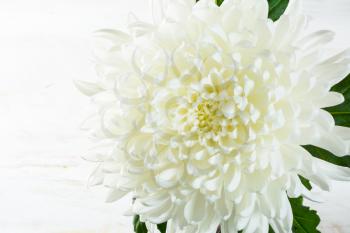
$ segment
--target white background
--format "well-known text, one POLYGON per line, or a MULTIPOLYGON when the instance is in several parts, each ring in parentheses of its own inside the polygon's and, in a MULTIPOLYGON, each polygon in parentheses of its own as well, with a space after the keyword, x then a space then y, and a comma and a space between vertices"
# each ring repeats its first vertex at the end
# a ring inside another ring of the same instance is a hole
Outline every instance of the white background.
MULTIPOLYGON (((147 0, 0 0, 0 233, 114 233, 131 232, 131 220, 121 214, 126 211, 130 200, 126 199, 114 204, 105 204, 102 190, 86 188, 86 183, 91 167, 82 160, 81 156, 88 147, 86 136, 79 131, 79 124, 85 116, 88 100, 74 88, 72 79, 94 79, 95 75, 91 58, 92 42, 92 33, 95 29, 120 27, 125 24, 130 10, 142 18, 150 19, 150 14, 147 0)), ((316 28, 330 28, 338 33, 334 47, 350 47, 350 13, 350 0, 305 0, 305 11, 315 17, 312 26, 316 28)), ((350 233, 350 184, 335 183, 332 192, 325 195, 327 202, 323 204, 312 204, 318 209, 323 220, 322 233, 350 233)))

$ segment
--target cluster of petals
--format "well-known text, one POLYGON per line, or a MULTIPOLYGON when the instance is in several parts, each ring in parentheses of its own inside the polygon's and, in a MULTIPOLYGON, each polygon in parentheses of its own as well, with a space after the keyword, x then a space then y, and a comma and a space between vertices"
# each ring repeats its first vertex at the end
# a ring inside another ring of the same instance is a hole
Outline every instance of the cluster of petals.
POLYGON ((292 231, 293 215, 289 199, 301 196, 313 200, 319 199, 301 183, 300 176, 304 177, 323 190, 329 190, 330 180, 350 180, 350 170, 313 157, 301 146, 310 144, 323 148, 339 156, 348 155, 350 148, 350 130, 336 125, 331 114, 322 109, 343 103, 344 98, 341 94, 330 91, 331 87, 343 79, 349 72, 349 51, 330 55, 325 45, 333 39, 333 33, 328 31, 306 32, 308 18, 300 13, 299 1, 291 1, 284 15, 275 22, 268 19, 268 2, 264 0, 225 0, 220 8, 211 0, 153 0, 153 23, 146 23, 131 15, 127 33, 117 30, 102 30, 97 33, 107 46, 95 56, 99 79, 96 83, 77 81, 77 86, 86 94, 90 96, 97 109, 96 113, 87 120, 95 137, 99 139, 99 144, 84 157, 99 164, 91 178, 92 184, 102 184, 109 189, 108 201, 115 201, 131 192, 135 201, 130 202, 132 212, 139 215, 143 221, 154 224, 168 222, 167 233, 214 233, 220 225, 222 233, 235 233, 242 230, 247 233, 267 233, 270 225, 276 233, 292 231))

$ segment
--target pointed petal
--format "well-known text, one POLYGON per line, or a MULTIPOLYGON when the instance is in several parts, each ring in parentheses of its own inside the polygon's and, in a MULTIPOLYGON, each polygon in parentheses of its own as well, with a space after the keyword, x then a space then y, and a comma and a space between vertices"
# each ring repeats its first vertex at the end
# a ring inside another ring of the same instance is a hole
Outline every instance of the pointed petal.
POLYGON ((88 96, 91 96, 96 94, 104 90, 96 83, 89 82, 77 80, 74 80, 74 85, 75 83, 76 88, 84 94, 88 96))

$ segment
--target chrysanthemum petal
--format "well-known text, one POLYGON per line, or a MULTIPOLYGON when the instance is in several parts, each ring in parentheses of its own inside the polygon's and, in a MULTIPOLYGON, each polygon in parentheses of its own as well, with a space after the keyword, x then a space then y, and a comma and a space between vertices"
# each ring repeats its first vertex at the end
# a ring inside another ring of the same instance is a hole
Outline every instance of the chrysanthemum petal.
POLYGON ((344 101, 343 95, 329 90, 350 72, 350 54, 348 50, 330 55, 328 49, 324 49, 334 36, 333 32, 324 30, 308 34, 306 29, 308 20, 302 13, 300 0, 291 0, 285 13, 275 22, 267 18, 269 9, 267 0, 226 0, 218 7, 215 0, 153 0, 151 5, 153 14, 153 23, 143 22, 133 16, 129 16, 129 33, 116 30, 103 30, 98 33, 108 44, 96 52, 97 71, 102 80, 97 83, 79 82, 75 83, 92 101, 98 108, 92 128, 94 138, 101 139, 102 146, 84 157, 99 164, 89 183, 104 185, 111 190, 109 200, 113 201, 131 192, 134 198, 132 211, 146 221, 153 224, 168 222, 168 233, 214 233, 220 224, 223 233, 251 232, 256 233, 268 233, 270 223, 276 233, 292 232, 292 212, 288 197, 295 198, 302 196, 313 201, 321 201, 321 196, 303 185, 300 179, 305 178, 311 181, 312 185, 329 191, 332 180, 350 180, 349 169, 333 165, 315 158, 301 146, 310 145, 321 147, 339 156, 350 155, 350 130, 336 125, 332 115, 323 108, 338 105, 344 101))

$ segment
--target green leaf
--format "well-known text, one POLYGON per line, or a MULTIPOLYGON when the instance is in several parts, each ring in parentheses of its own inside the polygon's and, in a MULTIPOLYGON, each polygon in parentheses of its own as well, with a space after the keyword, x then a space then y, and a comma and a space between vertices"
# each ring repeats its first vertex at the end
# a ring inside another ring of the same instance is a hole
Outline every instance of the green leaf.
POLYGON ((166 233, 167 223, 166 221, 165 223, 159 224, 157 226, 158 230, 162 233, 166 233))
POLYGON ((303 206, 303 199, 304 198, 301 197, 297 198, 291 198, 289 199, 292 207, 293 213, 293 225, 292 229, 293 233, 321 233, 316 229, 320 221, 320 219, 316 211, 312 210, 308 207, 303 206))
MULTIPOLYGON (((139 215, 135 215, 133 219, 134 232, 137 233, 148 233, 148 231, 145 223, 140 221, 140 219, 139 215)), ((160 224, 157 225, 158 230, 162 233, 166 233, 167 222, 160 224)))
POLYGON ((310 181, 302 176, 299 175, 299 177, 301 181, 302 184, 309 190, 313 189, 312 188, 312 186, 310 182, 310 181))
MULTIPOLYGON (((293 216, 293 221, 292 232, 295 233, 321 233, 316 229, 320 222, 320 219, 316 211, 312 210, 308 207, 303 206, 303 199, 304 198, 301 197, 297 198, 289 198, 290 203, 292 208, 293 216)), ((274 232, 271 226, 269 228, 269 233, 274 233, 274 232)))
POLYGON ((307 151, 315 157, 333 164, 340 166, 349 167, 350 169, 350 156, 339 157, 328 151, 324 149, 315 146, 309 145, 305 145, 307 146, 303 146, 307 151))
POLYGON ((350 74, 348 75, 346 76, 348 77, 346 77, 341 81, 337 84, 331 88, 331 92, 332 91, 338 92, 343 94, 349 91, 350 87, 350 74))
POLYGON ((134 232, 137 233, 148 233, 147 227, 146 227, 145 223, 140 221, 140 219, 139 215, 135 215, 133 220, 134 232))
POLYGON ((267 0, 269 4, 269 12, 268 16, 271 20, 275 21, 279 19, 280 17, 285 11, 289 3, 289 0, 267 0))
POLYGON ((332 107, 327 108, 324 110, 326 110, 330 113, 331 113, 337 125, 341 126, 350 127, 350 73, 346 78, 334 86, 331 90, 343 94, 345 100, 342 104, 332 107))
MULTIPOLYGON (((326 108, 327 111, 332 114, 336 124, 342 126, 346 127, 350 127, 350 73, 347 77, 333 87, 332 86, 331 91, 337 92, 343 94, 345 100, 342 104, 332 107, 326 108)), ((350 169, 350 155, 341 157, 339 157, 328 151, 324 149, 311 145, 307 145, 303 147, 311 154, 315 157, 336 165, 340 166, 349 167, 350 169)))
MULTIPOLYGON (((289 198, 293 213, 293 221, 292 232, 295 233, 321 233, 316 229, 320 222, 320 219, 315 210, 312 210, 308 207, 303 206, 303 199, 304 198, 301 197, 297 198, 289 198)), ((273 229, 270 226, 269 231, 269 233, 274 233, 273 229)))
POLYGON ((225 1, 223 0, 216 0, 217 5, 220 6, 221 6, 221 4, 225 1))

